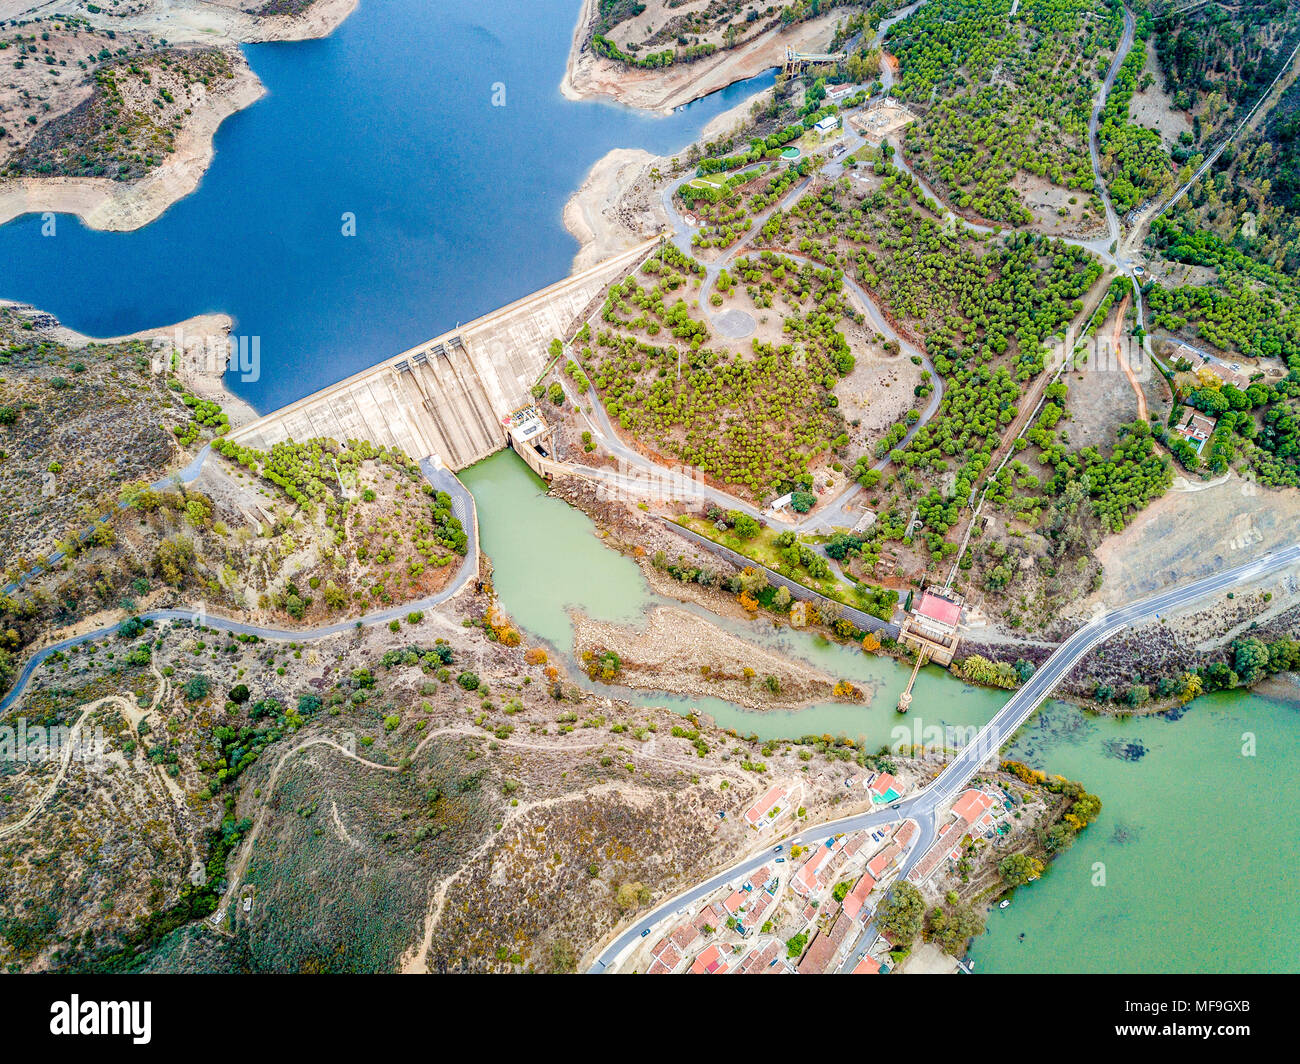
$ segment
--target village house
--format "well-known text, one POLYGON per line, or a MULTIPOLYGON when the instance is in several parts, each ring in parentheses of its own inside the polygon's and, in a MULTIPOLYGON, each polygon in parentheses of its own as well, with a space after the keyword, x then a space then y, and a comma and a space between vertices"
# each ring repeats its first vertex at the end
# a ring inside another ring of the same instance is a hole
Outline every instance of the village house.
POLYGON ((876 879, 867 871, 862 875, 853 889, 843 900, 843 914, 851 919, 857 918, 860 913, 865 913, 868 919, 872 910, 866 908, 866 901, 876 884, 876 879))
POLYGON ((697 957, 689 970, 691 974, 724 974, 729 969, 722 946, 714 944, 697 957))
POLYGON ((926 882, 945 861, 959 859, 964 836, 982 829, 987 830, 993 827, 993 817, 991 811, 997 803, 993 796, 981 790, 972 788, 965 791, 954 803, 951 812, 951 818, 940 827, 937 840, 930 850, 915 867, 908 878, 917 884, 926 882))
POLYGON ((777 785, 769 789, 743 816, 748 826, 756 830, 763 830, 778 821, 788 812, 787 791, 783 786, 777 785))
POLYGON ((1216 419, 1207 416, 1195 410, 1191 410, 1188 417, 1175 427, 1175 432, 1187 441, 1199 455, 1206 442, 1211 438, 1217 424, 1216 419))
POLYGON ((843 839, 837 839, 831 844, 819 844, 814 852, 802 866, 791 881, 791 887, 798 894, 808 897, 823 890, 825 885, 819 875, 829 872, 833 857, 843 848, 843 839))

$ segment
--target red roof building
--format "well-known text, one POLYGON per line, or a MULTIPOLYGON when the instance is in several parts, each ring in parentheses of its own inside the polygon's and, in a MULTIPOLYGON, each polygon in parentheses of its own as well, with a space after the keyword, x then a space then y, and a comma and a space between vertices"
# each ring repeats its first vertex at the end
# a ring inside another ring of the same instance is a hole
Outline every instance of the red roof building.
POLYGON ((895 843, 891 843, 869 862, 867 868, 869 873, 878 881, 894 862, 897 856, 902 852, 900 847, 895 843))
POLYGON ((919 601, 905 619, 900 632, 900 639, 913 646, 930 660, 947 666, 952 661, 960 641, 960 624, 962 607, 959 601, 927 591, 922 591, 919 601))
POLYGON ((745 819, 749 826, 759 829, 778 820, 785 810, 781 804, 785 801, 787 793, 784 787, 778 785, 771 788, 744 814, 745 819))
POLYGON ((843 913, 851 918, 856 918, 863 909, 866 901, 876 883, 872 875, 865 872, 854 888, 845 898, 843 904, 843 913))
POLYGON ((894 784, 897 782, 895 777, 888 773, 882 773, 871 784, 869 790, 874 795, 882 797, 890 790, 894 788, 894 784))
POLYGON ((928 592, 923 592, 920 603, 915 612, 920 616, 950 627, 956 627, 960 620, 961 607, 958 603, 928 592))
POLYGON ((716 944, 711 946, 696 958, 690 969, 690 974, 724 974, 727 970, 727 966, 721 946, 716 944))
POLYGON ((829 967, 838 948, 838 944, 829 934, 819 932, 797 967, 799 974, 824 974, 829 967))

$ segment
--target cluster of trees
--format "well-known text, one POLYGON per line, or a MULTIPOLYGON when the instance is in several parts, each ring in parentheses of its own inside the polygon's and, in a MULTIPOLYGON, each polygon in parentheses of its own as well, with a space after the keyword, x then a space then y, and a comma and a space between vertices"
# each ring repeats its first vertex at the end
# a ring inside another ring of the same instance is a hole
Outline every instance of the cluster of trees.
POLYGON ((1014 853, 1007 856, 998 864, 998 870, 1004 882, 1010 886, 1018 886, 1026 884, 1032 879, 1041 875, 1044 868, 1043 863, 1036 858, 1024 853, 1014 853))
POLYGON ((1118 39, 1121 17, 1116 4, 1098 20, 1096 0, 1044 0, 1019 4, 1014 18, 1007 0, 942 0, 926 4, 893 29, 891 46, 903 64, 898 95, 928 108, 922 118, 908 127, 905 143, 910 156, 921 160, 928 174, 942 185, 955 206, 996 222, 1024 225, 1034 219, 1012 184, 1018 173, 1031 173, 1061 187, 1082 190, 1093 184, 1085 136, 1099 57, 1110 50, 1118 39))
MULTIPOLYGON (((220 437, 213 445, 217 451, 273 483, 308 514, 315 515, 318 506, 324 509, 324 527, 333 530, 333 547, 343 549, 351 542, 357 561, 383 565, 393 560, 403 530, 418 556, 407 566, 407 577, 414 583, 429 564, 439 568, 450 564, 453 556, 466 554, 469 538, 453 509, 452 497, 424 482, 419 466, 397 448, 377 447, 365 440, 351 440, 344 444, 328 439, 276 443, 266 453, 220 437), (376 501, 377 493, 369 487, 350 495, 344 485, 360 486, 362 464, 375 461, 409 482, 419 483, 424 502, 402 503, 404 529, 381 529, 376 523, 362 529, 360 505, 376 501), (360 533, 350 540, 349 527, 360 533)), ((327 606, 337 611, 347 604, 347 593, 329 581, 321 590, 327 606)), ((297 592, 280 604, 300 617, 312 600, 297 592)), ((386 601, 389 596, 384 584, 389 575, 385 569, 370 593, 386 601)))
POLYGON ((1215 285, 1180 286, 1170 289, 1155 284, 1150 290, 1148 300, 1154 325, 1176 333, 1193 324, 1197 334, 1218 349, 1239 352, 1252 357, 1279 358, 1300 363, 1300 308, 1245 280, 1224 272, 1215 285))
POLYGON ((1097 818, 1102 808, 1101 799, 1085 790, 1082 784, 1057 775, 1049 777, 1043 772, 1018 761, 1002 761, 1000 769, 1011 774, 1030 786, 1045 788, 1049 793, 1060 796, 1064 802, 1061 818, 1047 830, 1040 830, 1040 840, 1049 854, 1062 852, 1073 844, 1075 837, 1097 818))
POLYGON ((1156 51, 1167 89, 1176 107, 1188 111, 1196 110, 1198 139, 1212 131, 1203 128, 1206 115, 1217 127, 1232 117, 1226 102, 1248 106, 1262 93, 1291 49, 1300 13, 1284 0, 1264 0, 1228 9, 1215 4, 1187 8, 1170 6, 1154 17, 1156 51), (1208 101, 1206 106, 1199 105, 1216 94, 1219 102, 1208 101))
POLYGON ((932 908, 926 915, 923 933, 924 941, 936 943, 947 955, 956 957, 962 955, 971 939, 983 933, 985 929, 985 923, 982 917, 968 904, 955 901, 956 893, 951 891, 951 895, 944 906, 932 908))
POLYGON ((787 529, 776 536, 773 543, 784 563, 783 568, 788 567, 792 576, 799 569, 804 569, 813 580, 822 580, 830 576, 830 568, 827 559, 807 545, 798 543, 796 533, 787 529))
POLYGON ((689 182, 679 187, 678 196, 700 214, 703 225, 692 237, 693 247, 730 247, 748 231, 751 218, 765 210, 807 174, 811 160, 803 159, 794 165, 779 168, 764 181, 757 180, 762 176, 755 171, 738 171, 720 185, 694 186, 689 182))
POLYGON ((1102 172, 1106 175, 1109 192, 1116 210, 1122 213, 1175 186, 1175 176, 1172 161, 1157 130, 1131 122, 1129 112, 1130 104, 1146 59, 1145 43, 1147 20, 1144 16, 1139 23, 1134 45, 1122 64, 1104 106, 1098 131, 1098 144, 1101 155, 1102 172))
POLYGON ((596 33, 592 40, 592 48, 597 54, 633 67, 645 69, 659 69, 681 62, 691 62, 710 55, 718 50, 718 45, 708 42, 658 51, 639 56, 620 48, 612 39, 596 33))
POLYGON ((675 271, 647 290, 631 279, 612 289, 602 317, 612 327, 596 336, 590 374, 610 413, 621 426, 725 483, 743 487, 754 497, 805 484, 809 460, 849 443, 832 389, 841 376, 853 368, 847 341, 835 326, 847 311, 839 272, 796 266, 791 260, 770 256, 737 262, 737 273, 757 294, 760 285, 780 294, 793 306, 807 300, 815 309, 787 314, 783 324, 792 342, 775 345, 754 339, 748 354, 704 347, 709 331, 680 298, 669 308, 665 298, 682 278, 675 271), (663 347, 649 341, 665 329, 681 344, 663 347))
POLYGON ((1079 479, 1085 484, 1092 501, 1092 512, 1106 529, 1113 532, 1122 531, 1132 513, 1140 511, 1153 499, 1162 495, 1172 482, 1173 476, 1170 459, 1155 446, 1149 423, 1140 421, 1119 427, 1119 437, 1111 455, 1103 456, 1095 447, 1088 447, 1070 456, 1058 466, 1052 485, 1053 494, 1061 495, 1070 480, 1079 479))
POLYGON ((877 914, 877 922, 882 931, 895 943, 903 947, 909 946, 922 931, 926 915, 925 901, 917 887, 904 880, 895 885, 881 904, 877 914))
POLYGON ((878 189, 859 201, 852 193, 846 178, 816 196, 805 196, 790 212, 774 215, 763 228, 764 239, 787 246, 798 239, 800 251, 824 261, 841 261, 846 255, 855 263, 860 281, 882 299, 892 315, 922 331, 939 373, 946 376, 957 361, 989 361, 1015 347, 1018 357, 1017 376, 1024 381, 1043 367, 1042 344, 1082 309, 1082 296, 1101 273, 1102 266, 1083 249, 1033 234, 1017 233, 999 241, 972 239, 965 230, 949 227, 921 197, 913 179, 895 169, 885 153, 879 153, 875 165, 883 177, 878 189))
POLYGON ((965 679, 982 685, 1010 689, 1017 688, 1022 681, 1021 676, 1014 666, 1005 662, 994 662, 980 655, 972 654, 963 659, 956 671, 965 679))
POLYGON ((1197 668, 1196 673, 1204 691, 1209 692, 1248 686, 1267 676, 1283 671, 1295 671, 1300 668, 1300 642, 1288 636, 1278 638, 1270 642, 1258 636, 1236 637, 1229 648, 1229 661, 1215 662, 1197 668))

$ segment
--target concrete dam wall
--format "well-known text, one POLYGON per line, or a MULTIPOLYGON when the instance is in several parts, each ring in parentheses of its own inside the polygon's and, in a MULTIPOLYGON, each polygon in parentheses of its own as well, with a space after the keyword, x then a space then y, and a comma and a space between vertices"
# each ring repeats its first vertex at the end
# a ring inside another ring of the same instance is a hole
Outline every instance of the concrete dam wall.
POLYGON ((657 237, 608 260, 267 415, 228 434, 232 441, 264 451, 277 442, 315 438, 364 439, 381 446, 400 447, 413 458, 436 457, 445 465, 458 471, 507 445, 503 416, 532 401, 530 389, 547 365, 550 339, 565 336, 608 287, 631 271, 658 243, 657 237))

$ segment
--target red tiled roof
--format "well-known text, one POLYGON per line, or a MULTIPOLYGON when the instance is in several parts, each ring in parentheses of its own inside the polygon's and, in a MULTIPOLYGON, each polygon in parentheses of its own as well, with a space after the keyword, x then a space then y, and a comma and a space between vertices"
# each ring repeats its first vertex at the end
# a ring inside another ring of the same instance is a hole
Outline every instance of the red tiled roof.
POLYGON ((895 777, 888 773, 883 773, 872 782, 869 791, 882 796, 896 783, 895 777))
POLYGON ((752 825, 760 823, 777 802, 784 799, 786 794, 785 789, 779 785, 771 787, 745 814, 746 821, 752 825))
POLYGON ((973 824, 979 819, 981 815, 993 806, 993 799, 981 791, 973 788, 964 792, 954 804, 952 810, 955 815, 968 824, 973 824))
POLYGON ((947 625, 956 626, 959 622, 962 608, 956 603, 928 592, 924 592, 916 612, 920 615, 947 625))
POLYGON ((763 914, 769 907, 773 900, 773 896, 765 892, 760 892, 756 895, 759 900, 747 910, 741 919, 741 924, 746 930, 750 930, 759 923, 763 914))
POLYGON ((808 894, 818 889, 821 885, 818 874, 822 867, 842 847, 838 841, 834 847, 828 847, 823 844, 819 845, 816 850, 798 871, 792 881, 792 887, 799 893, 808 894))
POLYGON ((692 974, 723 974, 727 968, 726 962, 723 958, 722 948, 716 944, 711 946, 695 960, 690 970, 692 974))
POLYGON ((831 937, 824 933, 819 933, 798 965, 799 974, 820 974, 825 972, 836 951, 837 944, 831 937))
POLYGON ((852 891, 844 898, 843 910, 848 917, 856 917, 862 909, 868 896, 875 885, 875 879, 868 873, 864 873, 852 891))
POLYGON ((891 844, 874 857, 868 864, 868 872, 878 879, 901 851, 900 847, 896 844, 891 844))
POLYGON ((689 948, 700 936, 700 930, 693 922, 683 922, 670 933, 669 937, 677 948, 683 951, 689 948))
POLYGON ((654 952, 655 961, 648 971, 653 974, 671 973, 681 962, 682 956, 674 947, 666 938, 654 952))

